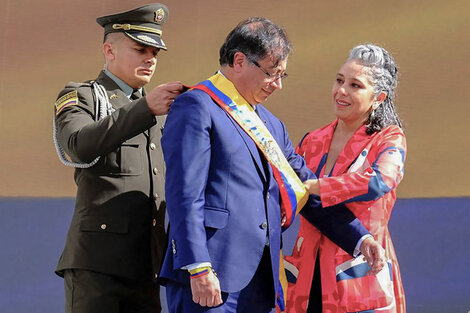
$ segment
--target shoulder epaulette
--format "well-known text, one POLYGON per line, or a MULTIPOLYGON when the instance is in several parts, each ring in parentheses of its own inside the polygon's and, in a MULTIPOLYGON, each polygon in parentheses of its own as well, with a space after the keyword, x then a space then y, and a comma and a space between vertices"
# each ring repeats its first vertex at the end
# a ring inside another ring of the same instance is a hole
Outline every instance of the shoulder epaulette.
POLYGON ((90 81, 85 81, 87 82, 68 82, 65 87, 66 89, 69 88, 74 88, 87 87, 91 87, 92 85, 90 81))

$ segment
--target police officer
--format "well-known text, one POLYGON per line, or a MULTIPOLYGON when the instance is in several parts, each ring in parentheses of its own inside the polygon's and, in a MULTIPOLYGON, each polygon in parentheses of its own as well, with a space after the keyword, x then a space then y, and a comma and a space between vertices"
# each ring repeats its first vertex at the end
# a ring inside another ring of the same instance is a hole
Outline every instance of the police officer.
POLYGON ((78 188, 74 213, 63 251, 56 270, 57 274, 65 278, 66 312, 106 313, 121 312, 160 312, 159 286, 156 282, 166 241, 164 226, 165 207, 164 192, 164 166, 160 144, 164 121, 162 115, 166 114, 175 97, 182 91, 182 83, 172 82, 158 86, 146 94, 143 88, 151 79, 155 71, 158 53, 167 48, 162 38, 162 26, 168 18, 168 8, 162 4, 150 4, 129 11, 97 18, 97 23, 104 28, 103 52, 106 60, 105 68, 95 80, 82 83, 68 83, 60 93, 55 104, 54 137, 59 156, 65 164, 75 167, 75 181, 78 188))

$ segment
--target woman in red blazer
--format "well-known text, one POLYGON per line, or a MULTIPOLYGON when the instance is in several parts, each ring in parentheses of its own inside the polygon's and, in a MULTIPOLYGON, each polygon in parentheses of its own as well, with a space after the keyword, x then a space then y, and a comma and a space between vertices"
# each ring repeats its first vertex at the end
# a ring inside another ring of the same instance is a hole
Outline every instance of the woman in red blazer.
POLYGON ((369 268, 362 256, 353 258, 326 237, 303 217, 292 256, 286 258, 286 267, 290 273, 286 312, 319 312, 328 313, 351 312, 405 312, 405 299, 398 264, 387 225, 396 199, 396 188, 402 179, 406 150, 406 141, 394 104, 397 81, 397 69, 393 59, 385 49, 371 44, 354 46, 349 57, 337 74, 332 90, 332 95, 336 119, 331 123, 306 135, 297 148, 297 152, 306 159, 307 166, 315 172, 318 179, 308 181, 309 192, 318 196, 322 207, 328 207, 343 203, 354 213, 384 249, 388 265, 376 275, 367 274, 369 268))

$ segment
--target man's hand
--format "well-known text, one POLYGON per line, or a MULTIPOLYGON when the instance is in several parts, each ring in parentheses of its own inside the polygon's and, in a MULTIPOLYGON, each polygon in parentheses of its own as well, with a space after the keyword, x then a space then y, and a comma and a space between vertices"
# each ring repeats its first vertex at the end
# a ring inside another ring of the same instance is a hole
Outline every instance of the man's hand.
POLYGON ((220 285, 218 279, 212 271, 210 271, 209 274, 201 276, 196 278, 190 279, 192 295, 194 303, 198 303, 202 306, 213 307, 222 304, 220 285))
POLYGON ((385 256, 385 252, 381 245, 371 237, 367 238, 361 243, 360 250, 362 254, 365 258, 371 268, 368 274, 373 275, 377 274, 383 268, 386 263, 385 256))
POLYGON ((318 179, 311 179, 303 182, 303 183, 309 194, 313 194, 318 195, 320 194, 320 189, 318 181, 318 179))
POLYGON ((151 113, 155 115, 163 115, 167 114, 169 110, 171 105, 176 97, 182 92, 183 88, 183 84, 180 82, 170 82, 158 86, 151 90, 146 96, 148 107, 151 113))

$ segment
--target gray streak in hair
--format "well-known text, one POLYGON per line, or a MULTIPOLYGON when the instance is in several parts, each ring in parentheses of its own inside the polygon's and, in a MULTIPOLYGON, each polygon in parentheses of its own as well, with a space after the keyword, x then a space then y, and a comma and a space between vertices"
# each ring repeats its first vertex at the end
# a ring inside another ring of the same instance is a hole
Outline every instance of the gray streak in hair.
POLYGON ((393 58, 384 48, 371 44, 365 44, 354 47, 350 52, 348 61, 353 60, 357 61, 364 66, 368 68, 367 72, 374 89, 375 96, 378 96, 382 91, 386 93, 387 97, 379 107, 375 109, 375 113, 370 115, 367 122, 367 133, 371 134, 389 125, 396 125, 402 128, 402 123, 396 111, 394 103, 396 95, 396 90, 398 82, 398 71, 393 58))

